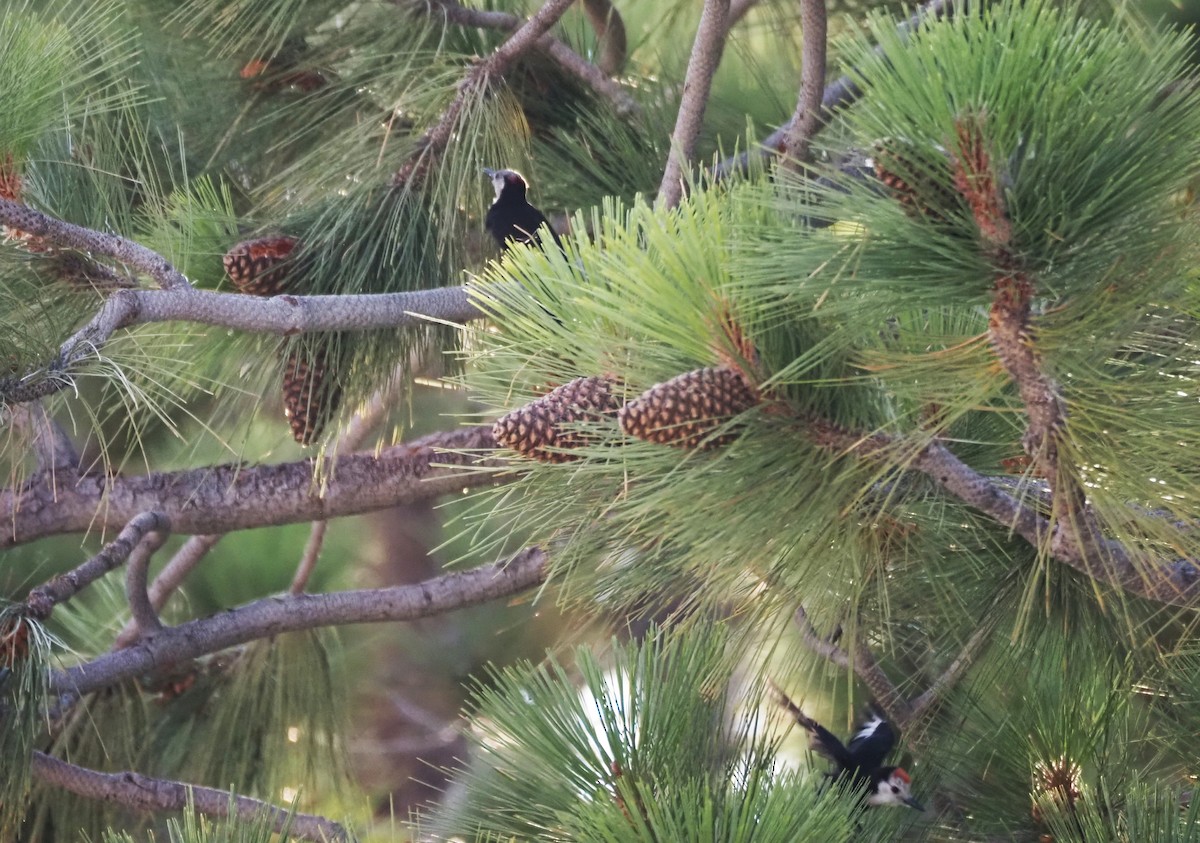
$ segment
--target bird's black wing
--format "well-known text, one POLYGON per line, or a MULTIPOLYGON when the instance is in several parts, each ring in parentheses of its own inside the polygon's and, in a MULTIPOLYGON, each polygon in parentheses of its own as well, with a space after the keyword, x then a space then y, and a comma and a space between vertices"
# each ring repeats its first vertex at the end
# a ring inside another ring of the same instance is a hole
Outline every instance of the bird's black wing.
POLYGON ((847 749, 853 760, 852 765, 868 772, 880 767, 896 743, 897 735, 888 721, 878 712, 869 708, 860 719, 848 744, 847 749))
POLYGON ((772 682, 770 686, 779 702, 810 735, 810 749, 837 765, 834 775, 854 766, 852 755, 839 739, 816 721, 804 714, 803 710, 772 682))

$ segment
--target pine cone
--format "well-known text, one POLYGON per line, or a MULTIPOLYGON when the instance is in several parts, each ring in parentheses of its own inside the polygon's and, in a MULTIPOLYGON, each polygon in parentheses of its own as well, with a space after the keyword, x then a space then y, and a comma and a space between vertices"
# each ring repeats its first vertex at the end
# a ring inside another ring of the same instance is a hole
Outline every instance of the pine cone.
POLYGON ((0 625, 0 668, 13 668, 28 656, 30 627, 30 623, 21 616, 11 616, 0 625))
POLYGON ((225 271, 239 292, 251 295, 266 297, 282 294, 287 286, 287 276, 291 267, 287 261, 297 244, 297 238, 281 235, 240 242, 233 247, 222 257, 225 271))
POLYGON ((910 143, 890 139, 877 143, 874 150, 874 169, 877 177, 911 217, 921 215, 942 223, 947 220, 946 212, 960 203, 957 196, 950 186, 952 177, 947 167, 944 180, 938 180, 936 176, 937 167, 929 162, 921 159, 922 154, 910 143))
POLYGON ((551 449, 567 449, 579 447, 588 443, 589 437, 580 431, 560 429, 560 425, 593 420, 616 412, 619 406, 611 391, 612 382, 606 378, 593 376, 578 378, 558 387, 546 395, 505 415, 493 425, 493 435, 497 442, 523 455, 543 462, 560 463, 579 458, 578 456, 551 449))
POLYGON ((307 446, 320 435, 327 420, 336 411, 341 399, 341 390, 333 383, 327 383, 328 367, 325 352, 297 349, 290 352, 285 359, 283 378, 283 390, 285 415, 289 421, 294 439, 300 444, 307 446))
POLYGON ((759 394, 745 380, 740 373, 729 367, 711 367, 692 371, 656 385, 622 407, 617 415, 622 429, 631 436, 653 442, 693 449, 698 447, 715 448, 729 444, 737 433, 727 432, 715 437, 709 436, 724 419, 738 414, 760 403, 759 394))

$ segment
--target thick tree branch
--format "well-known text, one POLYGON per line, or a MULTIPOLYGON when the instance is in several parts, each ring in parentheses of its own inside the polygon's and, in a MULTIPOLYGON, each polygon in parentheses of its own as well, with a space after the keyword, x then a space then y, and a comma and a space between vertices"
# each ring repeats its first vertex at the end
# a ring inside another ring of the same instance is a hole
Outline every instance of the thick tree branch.
MULTIPOLYGON (((781 152, 792 122, 788 122, 765 137, 756 150, 749 150, 721 161, 713 168, 712 176, 719 179, 732 173, 745 171, 752 156, 759 158, 772 156, 781 152)), ((832 113, 853 103, 862 95, 853 79, 852 73, 840 77, 824 89, 821 101, 821 117, 813 131, 814 135, 832 113)), ((952 10, 952 0, 927 0, 908 20, 898 25, 898 30, 903 33, 915 29, 925 18, 936 18, 952 10)), ((875 53, 882 55, 882 48, 876 46, 875 53)))
POLYGON ((809 160, 809 145, 818 128, 826 119, 822 112, 822 105, 826 65, 827 35, 827 13, 825 0, 801 0, 801 13, 803 44, 802 55, 801 93, 794 113, 787 127, 782 148, 785 166, 796 168, 809 160))
POLYGON ((0 547, 15 545, 48 535, 119 528, 142 512, 157 512, 169 520, 174 533, 207 534, 339 517, 425 500, 514 479, 517 473, 500 475, 494 469, 502 466, 475 452, 496 448, 489 426, 479 426, 438 433, 375 453, 346 455, 327 464, 331 476, 319 489, 313 482, 318 468, 315 458, 270 466, 245 467, 237 464, 136 476, 83 475, 71 486, 53 491, 42 483, 18 490, 0 490, 0 523, 8 525, 0 537, 0 547))
POLYGON ((88 663, 52 674, 50 684, 53 695, 84 694, 148 672, 163 670, 181 662, 261 638, 299 630, 309 630, 325 626, 412 620, 441 614, 523 592, 544 582, 547 574, 546 555, 540 548, 528 548, 507 560, 466 571, 443 575, 417 584, 378 589, 339 592, 317 595, 304 594, 267 598, 209 617, 166 629, 126 649, 110 652, 88 663))
POLYGON ((149 276, 164 290, 188 290, 192 287, 185 277, 164 257, 146 247, 115 234, 100 232, 56 219, 18 202, 0 198, 0 223, 37 236, 56 246, 111 257, 149 276))
MULTIPOLYGON (((619 115, 628 116, 638 112, 636 101, 618 84, 559 39, 549 34, 543 34, 536 44, 564 69, 579 78, 599 95, 611 102, 619 115)), ((457 25, 510 31, 515 29, 522 23, 520 18, 507 12, 478 10, 466 8, 451 0, 431 0, 424 4, 432 12, 442 15, 446 21, 457 25)))
POLYGON ((33 775, 38 781, 86 798, 108 802, 132 809, 151 812, 180 812, 192 807, 200 814, 222 818, 229 817, 231 807, 234 816, 243 821, 253 821, 268 816, 275 832, 288 828, 291 837, 325 843, 351 840, 348 832, 339 824, 320 816, 292 812, 259 800, 240 796, 232 796, 229 792, 175 781, 151 778, 134 772, 106 773, 77 766, 35 750, 31 762, 33 775))
POLYGON ((170 530, 170 520, 158 511, 142 511, 131 516, 115 540, 105 545, 97 554, 67 573, 58 575, 46 583, 32 590, 24 602, 34 617, 44 620, 49 617, 55 606, 65 602, 94 582, 123 563, 148 533, 170 530))
POLYGON ((709 97, 712 80, 720 63, 728 33, 727 21, 729 10, 729 0, 705 0, 683 86, 683 92, 671 141, 671 149, 659 189, 657 203, 659 207, 674 208, 682 197, 684 172, 694 157, 696 143, 709 97))
POLYGON ((57 358, 48 365, 45 372, 35 372, 22 377, 0 377, 0 400, 9 403, 27 402, 56 392, 68 385, 71 371, 95 356, 117 330, 143 324, 166 322, 188 322, 246 331, 284 335, 312 332, 414 327, 435 322, 461 323, 485 316, 471 301, 466 287, 458 286, 421 291, 387 294, 253 297, 241 294, 193 290, 121 290, 112 294, 92 319, 61 346, 57 358))

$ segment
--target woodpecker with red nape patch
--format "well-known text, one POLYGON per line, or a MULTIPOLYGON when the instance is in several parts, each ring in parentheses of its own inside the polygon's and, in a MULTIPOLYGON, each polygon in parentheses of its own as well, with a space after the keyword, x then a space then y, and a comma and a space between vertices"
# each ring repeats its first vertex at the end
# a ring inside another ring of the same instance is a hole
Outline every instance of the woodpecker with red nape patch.
POLYGON ((848 744, 844 744, 834 735, 810 717, 772 682, 772 688, 780 703, 810 735, 810 745, 813 751, 831 761, 835 766, 828 774, 833 781, 861 792, 867 806, 906 806, 923 811, 923 806, 910 794, 911 778, 903 768, 882 765, 896 743, 897 735, 886 719, 874 709, 869 709, 856 725, 848 744))
POLYGON ((502 250, 506 251, 512 243, 529 244, 544 236, 539 230, 544 227, 556 244, 561 248, 559 239, 542 212, 527 201, 528 184, 522 174, 510 169, 493 170, 485 168, 483 172, 492 182, 495 192, 495 198, 485 217, 485 226, 492 235, 502 250))

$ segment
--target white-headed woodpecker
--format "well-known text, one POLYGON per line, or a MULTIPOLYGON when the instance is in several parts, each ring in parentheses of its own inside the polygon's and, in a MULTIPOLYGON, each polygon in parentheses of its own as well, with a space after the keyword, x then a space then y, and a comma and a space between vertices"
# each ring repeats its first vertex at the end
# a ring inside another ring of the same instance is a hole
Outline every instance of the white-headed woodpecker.
POLYGON ((922 805, 910 794, 911 779, 903 768, 882 765, 895 744, 898 737, 888 721, 875 710, 869 709, 854 727, 853 735, 845 745, 835 736, 814 720, 805 715, 801 708, 776 687, 771 685, 779 701, 809 734, 811 750, 832 762, 834 767, 828 774, 833 782, 860 791, 867 806, 905 806, 924 811, 922 805))
POLYGON ((485 168, 483 172, 492 182, 495 192, 495 198, 485 217, 485 225, 503 251, 507 250, 512 243, 529 244, 545 234, 537 234, 543 226, 557 245, 561 245, 545 216, 527 201, 528 184, 520 173, 509 169, 494 170, 485 168))

